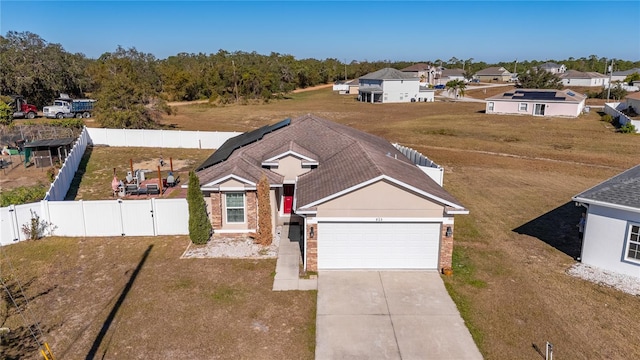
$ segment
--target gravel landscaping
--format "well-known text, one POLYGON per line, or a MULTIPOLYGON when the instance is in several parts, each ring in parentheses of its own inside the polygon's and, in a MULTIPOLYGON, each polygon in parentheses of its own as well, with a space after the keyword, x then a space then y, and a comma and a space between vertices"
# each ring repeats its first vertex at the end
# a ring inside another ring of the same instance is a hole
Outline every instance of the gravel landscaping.
POLYGON ((634 295, 640 295, 640 280, 637 278, 632 276, 614 273, 606 271, 581 263, 577 263, 567 270, 567 274, 598 284, 612 287, 623 292, 634 295))
POLYGON ((272 244, 266 247, 255 243, 251 237, 245 236, 235 236, 231 235, 227 236, 223 234, 214 235, 212 239, 205 245, 195 245, 190 243, 181 258, 208 258, 263 259, 276 258, 277 256, 282 226, 278 226, 272 244))

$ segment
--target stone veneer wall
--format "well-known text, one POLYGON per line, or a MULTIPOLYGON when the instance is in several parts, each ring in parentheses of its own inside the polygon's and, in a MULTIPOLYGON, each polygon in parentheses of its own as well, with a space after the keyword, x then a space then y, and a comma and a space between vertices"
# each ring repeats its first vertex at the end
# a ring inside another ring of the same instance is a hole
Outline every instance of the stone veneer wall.
POLYGON ((306 226, 307 248, 305 249, 307 254, 306 261, 307 259, 306 271, 318 271, 317 254, 318 224, 308 224, 307 222, 306 226), (310 232, 312 226, 314 229, 314 236, 312 239, 310 232))
POLYGON ((439 268, 441 271, 445 268, 452 268, 452 257, 454 237, 453 234, 454 228, 454 224, 442 224, 441 235, 440 254, 439 259, 439 268), (446 237, 446 231, 447 227, 451 227, 452 231, 451 237, 446 237))
POLYGON ((258 219, 258 215, 257 192, 255 191, 246 191, 245 195, 246 197, 247 227, 248 229, 257 230, 258 219))
POLYGON ((221 194, 218 192, 211 192, 208 200, 208 204, 211 223, 214 230, 222 228, 222 211, 221 194))

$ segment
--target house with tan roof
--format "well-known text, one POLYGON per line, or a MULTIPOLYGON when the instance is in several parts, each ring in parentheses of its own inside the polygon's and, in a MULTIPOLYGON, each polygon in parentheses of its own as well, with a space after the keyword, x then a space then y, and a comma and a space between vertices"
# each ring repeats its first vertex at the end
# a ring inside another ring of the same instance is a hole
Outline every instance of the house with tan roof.
POLYGON ((490 97, 486 99, 486 114, 512 114, 542 116, 559 116, 576 117, 581 114, 585 106, 586 96, 569 90, 541 89, 517 89, 490 97))
POLYGON ((418 63, 402 69, 401 70, 402 72, 409 73, 416 77, 420 79, 421 86, 426 86, 426 84, 430 85, 434 85, 441 74, 442 68, 437 66, 425 63, 418 63))
POLYGON ((582 262, 609 271, 634 276, 640 279, 640 165, 637 165, 571 198, 578 205, 584 206, 586 218, 584 226, 583 239, 580 257, 582 262))
POLYGON ((564 86, 584 86, 597 87, 608 86, 609 82, 609 78, 605 75, 601 74, 597 72, 582 72, 574 70, 569 70, 559 75, 561 79, 564 86))
POLYGON ((464 75, 465 71, 461 69, 443 69, 440 77, 438 80, 438 84, 445 84, 450 81, 455 80, 459 80, 463 81, 466 80, 464 75))
POLYGON ((513 74, 508 71, 503 67, 490 67, 479 71, 474 74, 474 78, 475 78, 482 82, 507 82, 511 80, 513 74))
POLYGON ((311 115, 305 115, 252 131, 230 139, 198 167, 196 172, 210 211, 210 217, 215 233, 256 233, 258 221, 256 186, 261 176, 266 176, 270 184, 270 192, 272 216, 275 222, 299 223, 303 230, 301 255, 304 268, 311 271, 331 269, 439 269, 451 266, 454 226, 454 215, 469 213, 464 206, 394 146, 382 138, 311 115))

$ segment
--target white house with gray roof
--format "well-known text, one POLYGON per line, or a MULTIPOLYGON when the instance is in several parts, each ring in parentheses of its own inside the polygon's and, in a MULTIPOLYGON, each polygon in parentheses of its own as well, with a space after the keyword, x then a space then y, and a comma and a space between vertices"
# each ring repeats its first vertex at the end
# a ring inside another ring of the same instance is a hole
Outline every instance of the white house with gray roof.
POLYGON ((636 166, 573 197, 572 200, 586 208, 586 222, 581 253, 581 262, 607 270, 640 278, 640 165, 636 166))
POLYGON ((634 74, 632 73, 636 73, 640 74, 640 68, 633 68, 633 69, 622 71, 614 71, 611 75, 611 81, 614 82, 620 82, 624 81, 627 77, 628 76, 634 74))
POLYGON ((585 86, 598 87, 607 86, 609 83, 609 77, 604 75, 597 72, 582 72, 574 70, 569 70, 559 75, 561 79, 564 86, 585 86))
POLYGON ((420 79, 414 76, 414 74, 391 68, 383 68, 383 69, 370 73, 359 78, 359 94, 358 99, 363 102, 376 103, 398 103, 424 101, 420 96, 420 79))
POLYGON ((547 62, 537 67, 541 70, 543 70, 553 74, 557 74, 558 75, 566 72, 567 70, 566 66, 563 64, 559 64, 552 62, 547 62))

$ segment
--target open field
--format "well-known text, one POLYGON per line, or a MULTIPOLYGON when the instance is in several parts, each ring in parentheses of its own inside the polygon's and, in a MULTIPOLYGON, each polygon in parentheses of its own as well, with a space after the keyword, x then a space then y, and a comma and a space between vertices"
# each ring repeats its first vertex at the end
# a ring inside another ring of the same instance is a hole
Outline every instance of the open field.
MULTIPOLYGON (((576 226, 581 211, 570 203, 570 197, 638 163, 638 136, 617 133, 593 111, 576 119, 485 115, 483 103, 451 102, 397 104, 364 104, 326 89, 292 94, 289 99, 258 105, 214 107, 204 104, 179 107, 177 114, 164 120, 179 129, 243 131, 308 112, 411 146, 445 167, 444 186, 470 210, 470 215, 456 217, 453 275, 444 281, 486 359, 540 359, 546 340, 552 342, 557 359, 626 359, 640 357, 640 344, 636 339, 640 329, 637 312, 639 298, 568 276, 565 272, 580 246, 576 226)), ((315 293, 270 293, 274 261, 178 260, 187 238, 119 239, 50 239, 13 245, 6 249, 29 286, 28 291, 58 358, 85 358, 109 313, 148 246, 154 247, 111 325, 98 352, 106 359, 132 354, 127 358, 313 358, 312 327, 315 293), (276 318, 298 316, 279 325, 276 318)), ((87 164, 85 176, 90 176, 100 148, 95 148, 87 164)), ((113 160, 102 160, 127 168, 129 155, 113 160)), ((111 166, 102 165, 105 176, 110 182, 111 166)), ((89 198, 89 192, 80 191, 82 198, 89 198)))

